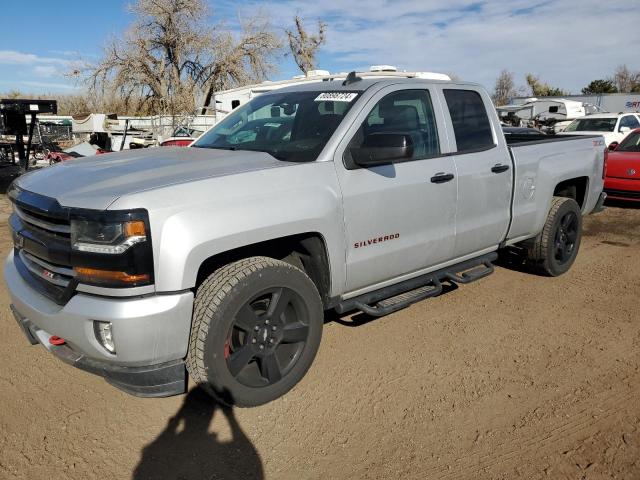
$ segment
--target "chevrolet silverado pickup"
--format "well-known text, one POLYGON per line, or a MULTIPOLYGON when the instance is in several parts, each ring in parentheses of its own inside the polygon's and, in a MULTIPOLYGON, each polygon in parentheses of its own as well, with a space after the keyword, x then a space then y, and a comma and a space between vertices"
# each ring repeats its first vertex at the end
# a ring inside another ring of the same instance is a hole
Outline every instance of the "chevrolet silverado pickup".
POLYGON ((139 396, 167 396, 186 392, 188 376, 222 402, 242 406, 256 406, 283 396, 307 373, 319 347, 326 310, 382 316, 439 293, 447 283, 468 283, 492 273, 498 250, 511 249, 535 272, 558 277, 572 266, 580 247, 582 216, 601 209, 606 150, 602 136, 504 136, 487 91, 473 83, 396 77, 362 79, 351 73, 347 79, 288 87, 261 95, 233 112, 187 148, 143 149, 69 161, 19 177, 7 192, 14 209, 9 221, 15 246, 3 266, 15 318, 31 344, 40 344, 66 363, 101 376, 116 387, 139 396))

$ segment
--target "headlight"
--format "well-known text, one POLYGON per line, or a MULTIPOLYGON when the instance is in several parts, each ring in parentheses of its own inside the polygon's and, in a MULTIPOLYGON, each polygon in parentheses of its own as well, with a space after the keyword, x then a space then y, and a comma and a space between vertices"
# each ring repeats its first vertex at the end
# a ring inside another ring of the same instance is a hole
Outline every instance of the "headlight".
POLYGON ((153 263, 152 242, 148 212, 142 209, 128 211, 120 210, 108 211, 74 210, 70 215, 71 264, 75 273, 75 280, 81 284, 113 288, 128 288, 153 284, 153 263))
POLYGON ((147 235, 145 223, 141 220, 136 220, 124 222, 104 223, 79 219, 71 220, 71 238, 72 248, 78 251, 102 254, 122 254, 132 246, 138 243, 147 241, 147 235))

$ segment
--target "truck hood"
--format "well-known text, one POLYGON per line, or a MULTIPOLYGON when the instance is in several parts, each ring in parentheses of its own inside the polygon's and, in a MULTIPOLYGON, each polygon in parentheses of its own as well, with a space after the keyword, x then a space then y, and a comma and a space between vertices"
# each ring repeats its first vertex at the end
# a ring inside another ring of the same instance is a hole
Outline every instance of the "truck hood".
POLYGON ((294 164, 277 160, 269 154, 261 152, 220 150, 200 148, 162 147, 105 154, 68 161, 30 173, 19 178, 16 184, 24 190, 54 198, 63 206, 78 207, 103 210, 120 197, 128 194, 206 178, 223 176, 246 172, 287 166, 294 164))

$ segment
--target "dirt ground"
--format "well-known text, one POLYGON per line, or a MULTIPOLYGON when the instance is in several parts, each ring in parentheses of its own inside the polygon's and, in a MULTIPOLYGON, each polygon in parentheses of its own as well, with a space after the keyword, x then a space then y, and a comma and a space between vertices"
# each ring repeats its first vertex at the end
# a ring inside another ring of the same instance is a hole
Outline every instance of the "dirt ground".
MULTIPOLYGON (((553 279, 538 277, 499 266, 493 276, 383 318, 346 317, 327 322, 319 355, 304 381, 284 398, 260 408, 223 410, 194 389, 186 396, 161 399, 139 399, 120 392, 100 379, 65 365, 38 347, 28 346, 9 311, 9 300, 4 284, 0 288, 0 478, 5 479, 285 479, 640 479, 640 208, 619 204, 585 220, 585 238, 575 266, 567 275, 553 279)), ((9 212, 5 197, 0 200, 0 254, 11 249, 5 221, 9 212)))

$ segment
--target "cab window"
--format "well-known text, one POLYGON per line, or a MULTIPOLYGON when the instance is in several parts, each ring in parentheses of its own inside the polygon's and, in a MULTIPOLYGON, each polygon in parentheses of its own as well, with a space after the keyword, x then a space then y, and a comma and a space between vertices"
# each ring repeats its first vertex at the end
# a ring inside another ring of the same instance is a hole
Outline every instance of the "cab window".
POLYGON ((350 147, 358 147, 363 145, 368 137, 384 134, 401 134, 409 137, 413 153, 402 161, 407 161, 436 156, 440 154, 440 148, 435 116, 429 92, 425 90, 403 90, 389 94, 381 99, 373 108, 350 143, 350 147))
POLYGON ((458 152, 475 151, 493 147, 495 143, 493 138, 491 126, 484 103, 479 93, 471 90, 453 89, 445 89, 444 94, 447 105, 453 126, 458 152))

